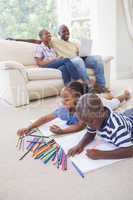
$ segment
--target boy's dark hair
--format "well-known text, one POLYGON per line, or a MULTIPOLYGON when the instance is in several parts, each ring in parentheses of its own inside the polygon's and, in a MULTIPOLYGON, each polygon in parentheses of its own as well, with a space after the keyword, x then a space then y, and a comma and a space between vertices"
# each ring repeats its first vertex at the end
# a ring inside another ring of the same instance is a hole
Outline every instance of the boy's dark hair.
POLYGON ((89 93, 89 88, 87 84, 86 83, 82 83, 77 81, 72 81, 74 82, 69 83, 67 87, 75 91, 76 92, 81 94, 82 95, 89 93))

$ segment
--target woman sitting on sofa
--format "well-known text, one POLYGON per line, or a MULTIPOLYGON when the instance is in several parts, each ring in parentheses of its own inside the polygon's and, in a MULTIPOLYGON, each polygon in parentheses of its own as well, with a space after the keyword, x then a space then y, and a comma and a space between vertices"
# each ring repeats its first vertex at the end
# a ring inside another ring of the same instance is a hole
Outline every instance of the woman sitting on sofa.
POLYGON ((71 59, 65 58, 57 57, 55 52, 53 48, 52 49, 50 45, 51 39, 51 35, 49 31, 45 29, 43 29, 39 32, 39 36, 42 42, 39 46, 38 44, 36 50, 35 55, 35 59, 38 66, 41 67, 51 68, 58 69, 62 72, 62 77, 65 85, 66 85, 72 80, 78 80, 80 79, 80 75, 75 66, 70 60, 71 59))

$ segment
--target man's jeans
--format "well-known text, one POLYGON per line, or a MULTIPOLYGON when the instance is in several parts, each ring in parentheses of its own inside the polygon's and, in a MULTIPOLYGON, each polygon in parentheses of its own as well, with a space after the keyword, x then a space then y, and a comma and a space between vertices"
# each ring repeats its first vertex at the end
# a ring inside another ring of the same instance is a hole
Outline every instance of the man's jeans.
POLYGON ((96 80, 97 84, 102 85, 100 86, 105 86, 105 80, 104 71, 104 67, 103 62, 101 56, 97 56, 99 55, 95 56, 89 56, 86 58, 84 60, 86 67, 89 68, 93 69, 96 77, 96 80))
POLYGON ((77 69, 82 79, 85 81, 89 80, 89 79, 86 68, 89 68, 93 69, 96 77, 96 80, 97 84, 102 85, 100 86, 105 86, 105 84, 104 69, 103 62, 100 56, 88 56, 87 58, 83 59, 78 56, 71 59, 71 60, 77 69))
POLYGON ((85 64, 83 60, 83 59, 78 56, 71 59, 71 60, 73 64, 74 64, 77 69, 77 71, 78 71, 80 76, 82 80, 87 81, 89 80, 89 76, 88 76, 85 64))
POLYGON ((40 65, 40 67, 52 68, 60 70, 62 73, 62 77, 65 85, 67 85, 70 81, 75 80, 81 79, 80 78, 80 77, 76 67, 75 66, 70 60, 71 59, 66 58, 64 59, 59 59, 52 62, 46 65, 40 65))

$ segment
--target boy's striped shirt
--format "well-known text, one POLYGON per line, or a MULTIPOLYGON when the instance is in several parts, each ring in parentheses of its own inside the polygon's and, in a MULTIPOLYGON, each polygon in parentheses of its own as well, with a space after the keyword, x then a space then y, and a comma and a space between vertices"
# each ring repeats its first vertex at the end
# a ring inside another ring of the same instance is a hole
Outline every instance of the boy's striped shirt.
POLYGON ((133 116, 129 117, 126 117, 125 115, 111 111, 108 107, 109 114, 107 118, 104 122, 100 130, 95 130, 88 127, 87 128, 88 133, 96 133, 99 135, 108 142, 109 142, 115 145, 116 146, 121 147, 125 147, 132 146, 133 144, 132 139, 133 141, 133 116))
POLYGON ((46 44, 41 43, 40 45, 37 45, 35 53, 35 57, 34 55, 35 58, 40 58, 45 59, 43 58, 47 59, 52 58, 56 58, 56 54, 53 48, 50 48, 45 45, 46 44))

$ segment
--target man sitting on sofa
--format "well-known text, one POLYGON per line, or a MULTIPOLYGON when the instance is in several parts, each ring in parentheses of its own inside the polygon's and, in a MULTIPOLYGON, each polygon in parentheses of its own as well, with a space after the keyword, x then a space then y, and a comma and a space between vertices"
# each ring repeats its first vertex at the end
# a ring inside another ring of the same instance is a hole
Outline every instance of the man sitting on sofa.
POLYGON ((60 25, 58 33, 60 37, 60 40, 58 40, 52 41, 53 46, 55 49, 58 55, 65 57, 69 57, 73 63, 77 63, 80 64, 81 62, 81 65, 87 67, 85 68, 90 68, 94 71, 96 79, 95 89, 101 92, 105 92, 108 90, 105 88, 105 84, 104 69, 103 62, 100 56, 89 56, 84 59, 80 58, 79 55, 79 48, 77 44, 70 41, 69 40, 70 36, 70 32, 67 26, 65 25, 60 25))

